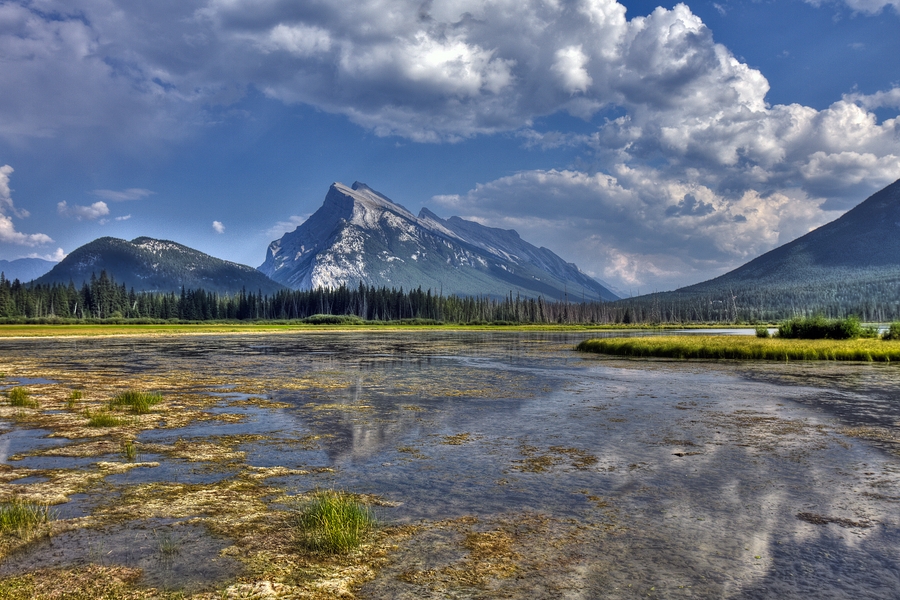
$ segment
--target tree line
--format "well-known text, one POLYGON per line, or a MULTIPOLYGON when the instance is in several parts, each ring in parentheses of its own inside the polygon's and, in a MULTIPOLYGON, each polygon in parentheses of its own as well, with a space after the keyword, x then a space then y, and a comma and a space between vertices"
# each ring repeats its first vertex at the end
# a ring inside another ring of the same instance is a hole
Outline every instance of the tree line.
POLYGON ((321 288, 310 290, 282 290, 272 294, 245 290, 231 295, 196 289, 183 289, 179 292, 134 292, 103 271, 78 287, 72 281, 68 284, 28 284, 8 280, 0 272, 0 320, 7 322, 27 320, 155 320, 212 321, 237 320, 302 320, 318 315, 348 316, 367 321, 393 321, 412 320, 453 323, 560 323, 591 324, 774 322, 789 317, 819 315, 835 319, 854 315, 864 321, 894 321, 900 319, 900 282, 884 282, 835 293, 811 286, 798 286, 794 289, 747 288, 701 293, 665 292, 611 302, 592 301, 572 302, 509 295, 503 298, 483 296, 444 296, 420 288, 408 290, 361 285, 355 287, 321 288))

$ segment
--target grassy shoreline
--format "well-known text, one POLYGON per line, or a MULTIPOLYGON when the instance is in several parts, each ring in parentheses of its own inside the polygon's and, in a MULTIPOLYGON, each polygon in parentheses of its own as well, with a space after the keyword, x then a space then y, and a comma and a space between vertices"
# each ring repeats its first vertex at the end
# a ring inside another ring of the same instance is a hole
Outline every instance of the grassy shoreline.
POLYGON ((763 338, 736 336, 656 336, 649 337, 590 339, 582 342, 575 347, 580 351, 631 357, 650 357, 684 359, 716 359, 802 361, 819 360, 878 362, 900 361, 900 343, 871 339, 843 340, 822 340, 763 338))
MULTIPOLYGON (((518 324, 510 325, 449 323, 445 324, 409 324, 386 322, 382 324, 322 324, 271 322, 250 322, 246 323, 185 323, 139 324, 116 323, 104 324, 0 324, 0 338, 53 337, 178 335, 268 333, 306 333, 344 331, 369 332, 424 331, 599 331, 645 329, 668 330, 720 327, 733 327, 720 325, 654 325, 550 324, 518 324)), ((740 328, 750 328, 747 326, 732 326, 740 328)))

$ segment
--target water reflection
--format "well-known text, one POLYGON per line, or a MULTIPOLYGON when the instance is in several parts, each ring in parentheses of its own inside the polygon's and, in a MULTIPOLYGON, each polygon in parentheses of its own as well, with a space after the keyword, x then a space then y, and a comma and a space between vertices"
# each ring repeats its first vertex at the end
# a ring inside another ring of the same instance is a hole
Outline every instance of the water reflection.
MULTIPOLYGON (((408 573, 450 572, 467 554, 461 545, 471 530, 430 530, 398 550, 396 560, 362 590, 367 597, 562 597, 895 597, 900 585, 900 459, 890 439, 900 432, 900 371, 891 365, 648 361, 613 359, 575 353, 572 346, 592 333, 407 332, 327 333, 294 335, 213 336, 79 342, 78 354, 46 343, 7 342, 41 361, 75 372, 103 366, 104 378, 191 373, 177 385, 218 400, 208 411, 240 413, 244 420, 144 432, 138 441, 158 444, 231 437, 244 459, 213 471, 159 455, 160 467, 106 477, 108 485, 179 479, 200 484, 234 476, 242 469, 284 466, 304 473, 280 475, 271 481, 290 493, 325 486, 379 495, 399 505, 381 509, 384 519, 398 524, 474 517, 481 529, 508 533, 516 544, 519 576, 499 579, 475 592, 408 573), (864 426, 885 433, 881 441, 849 432, 864 426), (244 406, 257 396, 274 405, 244 406)), ((15 433, 30 447, 43 442, 43 432, 15 433)))

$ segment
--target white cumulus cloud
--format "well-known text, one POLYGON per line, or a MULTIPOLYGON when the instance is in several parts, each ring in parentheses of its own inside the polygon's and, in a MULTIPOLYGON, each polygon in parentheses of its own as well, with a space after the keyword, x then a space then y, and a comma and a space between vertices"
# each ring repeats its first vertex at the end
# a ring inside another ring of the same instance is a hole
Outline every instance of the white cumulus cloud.
POLYGON ((17 245, 34 246, 49 243, 53 241, 48 235, 41 233, 27 234, 17 231, 10 215, 21 218, 29 216, 28 211, 15 207, 12 197, 12 191, 10 187, 10 176, 15 170, 9 165, 2 165, 0 169, 0 242, 9 243, 17 245))
POLYGON ((88 206, 80 205, 68 205, 66 201, 62 201, 57 204, 57 212, 62 216, 74 218, 78 220, 95 220, 100 218, 109 214, 109 209, 107 204, 102 201, 98 201, 88 206))
POLYGON ((215 232, 219 234, 220 234, 224 233, 225 229, 225 227, 223 223, 215 219, 212 223, 212 227, 215 232))

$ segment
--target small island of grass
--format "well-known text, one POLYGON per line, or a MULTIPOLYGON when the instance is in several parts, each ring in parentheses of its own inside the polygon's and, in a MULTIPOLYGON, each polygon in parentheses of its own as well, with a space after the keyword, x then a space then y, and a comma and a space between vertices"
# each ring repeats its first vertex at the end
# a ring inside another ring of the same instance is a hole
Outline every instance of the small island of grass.
POLYGON ((818 360, 888 362, 900 360, 900 343, 894 343, 900 332, 900 323, 893 323, 880 339, 875 329, 861 327, 856 319, 829 320, 815 317, 808 319, 796 319, 780 324, 774 337, 770 337, 766 328, 757 328, 757 337, 741 336, 684 335, 618 338, 588 339, 577 345, 576 350, 619 356, 688 359, 780 360, 818 360))

